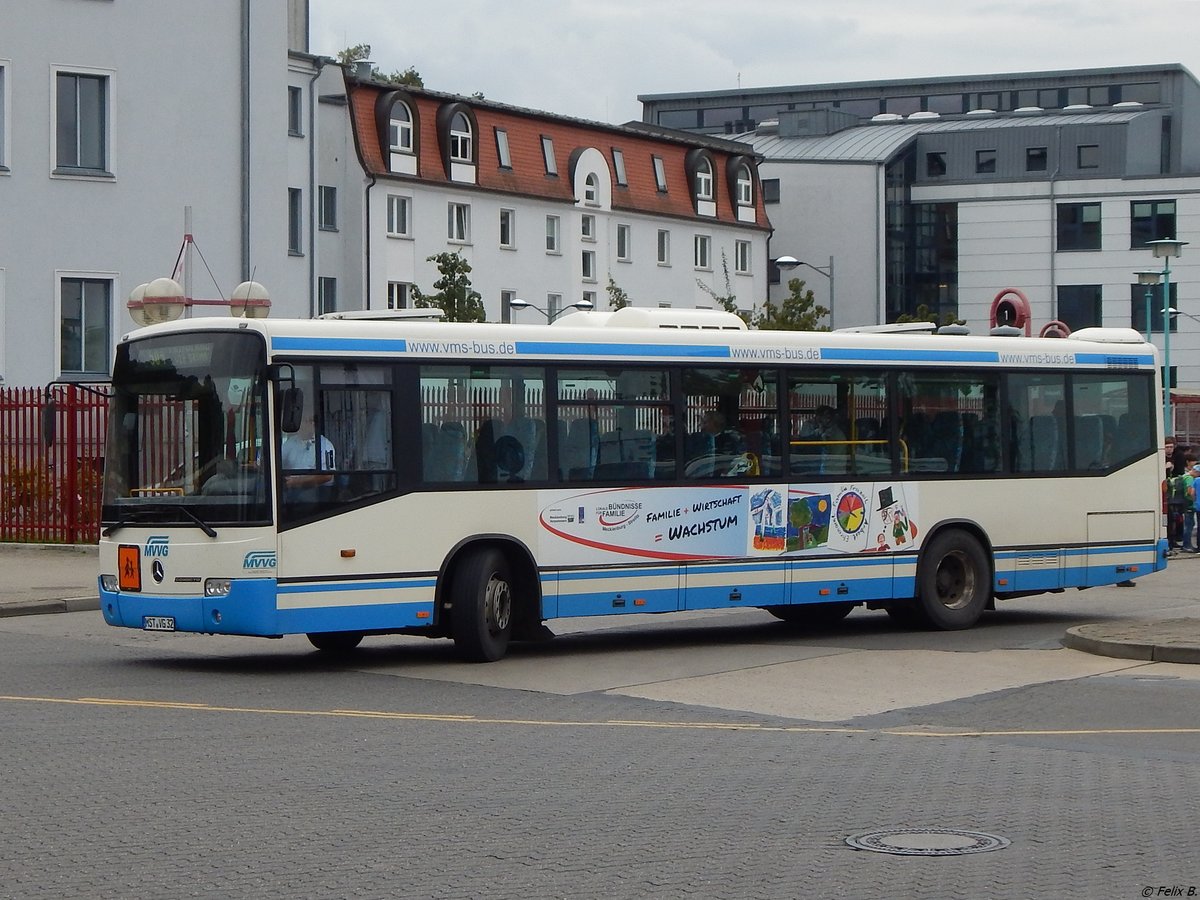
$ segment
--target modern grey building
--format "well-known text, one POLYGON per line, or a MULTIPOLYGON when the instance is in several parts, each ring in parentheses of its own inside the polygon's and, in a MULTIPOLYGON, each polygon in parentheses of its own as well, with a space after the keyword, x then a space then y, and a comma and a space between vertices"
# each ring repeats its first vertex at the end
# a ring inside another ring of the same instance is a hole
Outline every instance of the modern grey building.
POLYGON ((924 306, 934 312, 959 316, 975 331, 989 326, 998 295, 1026 296, 1034 333, 1057 320, 1074 329, 1095 324, 1145 329, 1148 308, 1153 339, 1163 345, 1161 300, 1136 283, 1135 270, 1162 269, 1145 242, 1165 237, 1192 242, 1171 265, 1171 300, 1181 314, 1172 320, 1171 365, 1179 385, 1200 385, 1200 304, 1200 83, 1181 65, 1155 66, 837 84, 641 96, 645 121, 664 126, 737 136, 765 159, 759 166, 773 228, 770 255, 798 257, 821 271, 798 270, 827 306, 831 295, 835 327, 886 322, 924 306))

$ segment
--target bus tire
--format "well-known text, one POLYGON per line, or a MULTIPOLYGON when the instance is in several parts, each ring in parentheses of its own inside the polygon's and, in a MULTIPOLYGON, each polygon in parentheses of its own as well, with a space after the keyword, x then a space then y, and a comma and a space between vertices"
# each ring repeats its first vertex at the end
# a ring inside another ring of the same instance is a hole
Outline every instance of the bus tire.
POLYGON ((938 534, 923 551, 917 574, 918 608, 929 625, 939 630, 959 630, 973 627, 991 599, 991 569, 987 555, 979 541, 962 530, 948 530, 938 534))
POLYGON ((317 650, 330 654, 344 654, 354 650, 359 645, 363 638, 363 634, 356 632, 321 632, 306 634, 309 641, 317 650))
POLYGON ((467 552, 453 578, 451 624, 456 650, 463 659, 473 662, 491 662, 501 659, 506 653, 513 626, 513 590, 509 564, 503 553, 494 547, 480 547, 467 552))
POLYGON ((835 624, 845 618, 856 604, 849 602, 832 602, 830 603, 811 603, 792 605, 766 607, 767 611, 777 618, 787 623, 812 627, 825 627, 835 624))

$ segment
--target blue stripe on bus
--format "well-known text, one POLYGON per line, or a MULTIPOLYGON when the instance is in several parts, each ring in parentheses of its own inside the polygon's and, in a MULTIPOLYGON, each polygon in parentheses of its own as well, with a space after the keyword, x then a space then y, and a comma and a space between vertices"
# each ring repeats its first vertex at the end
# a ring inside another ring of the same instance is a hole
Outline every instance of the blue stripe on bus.
POLYGON ((436 586, 436 579, 432 578, 379 581, 360 581, 336 583, 324 582, 288 584, 282 584, 277 588, 280 595, 286 594, 351 592, 355 591, 423 588, 430 588, 436 586))
POLYGON ((548 341, 518 341, 515 346, 519 355, 556 355, 586 357, 702 357, 730 358, 731 354, 729 346, 673 345, 651 344, 600 344, 580 342, 548 341))
POLYGON ((407 352, 407 341, 403 339, 321 338, 286 337, 273 337, 271 341, 271 351, 330 351, 353 352, 407 352))
POLYGON ((1154 366, 1154 357, 1147 354, 1106 354, 1076 353, 1076 363, 1112 366, 1154 366))
POLYGON ((821 359, 826 360, 880 361, 930 361, 999 363, 999 353, 994 351, 934 350, 840 348, 826 348, 821 348, 821 359))

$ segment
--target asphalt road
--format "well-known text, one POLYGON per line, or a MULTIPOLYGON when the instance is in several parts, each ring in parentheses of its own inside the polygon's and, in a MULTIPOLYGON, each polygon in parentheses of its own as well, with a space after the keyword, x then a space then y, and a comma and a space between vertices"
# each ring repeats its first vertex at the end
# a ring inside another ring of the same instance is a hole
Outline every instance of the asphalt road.
POLYGON ((1200 616, 1194 580, 1200 565, 1183 563, 1127 589, 1109 588, 1008 602, 971 632, 899 632, 884 614, 860 611, 823 633, 798 631, 755 611, 654 617, 633 628, 625 619, 554 623, 561 636, 546 644, 518 647, 500 664, 457 663, 449 642, 371 637, 347 663, 331 663, 297 637, 278 641, 152 634, 107 628, 94 611, 0 619, 0 754, 5 814, 0 820, 0 897, 1091 897, 1200 896, 1200 667, 1103 658, 1061 647, 1067 626, 1128 618, 1200 616), (852 849, 845 838, 876 829, 981 832, 1009 842, 1002 849, 966 855, 900 856, 852 849))

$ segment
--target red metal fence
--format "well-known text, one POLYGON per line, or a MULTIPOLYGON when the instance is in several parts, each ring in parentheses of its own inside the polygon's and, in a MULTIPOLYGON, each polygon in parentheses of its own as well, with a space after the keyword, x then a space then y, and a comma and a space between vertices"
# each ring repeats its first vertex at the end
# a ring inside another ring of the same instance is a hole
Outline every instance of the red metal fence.
POLYGON ((98 531, 108 395, 106 386, 56 384, 48 388, 0 388, 0 542, 95 543, 99 536, 98 531), (47 443, 43 437, 52 429, 52 439, 47 443))

